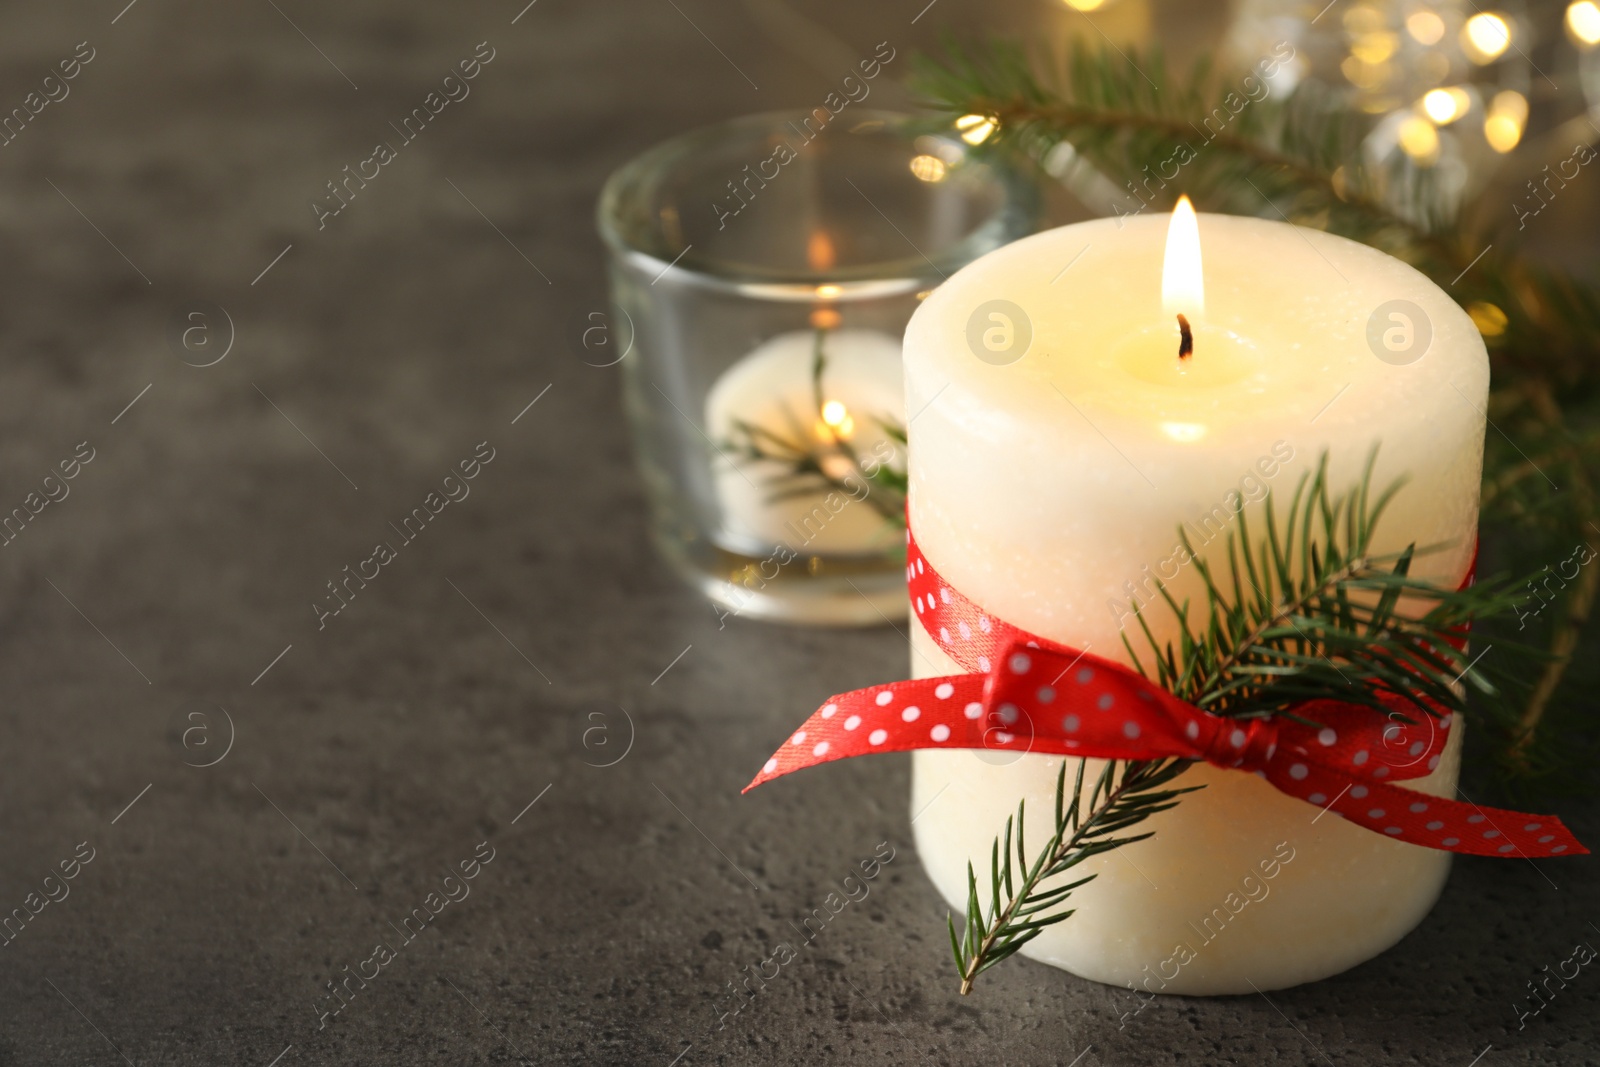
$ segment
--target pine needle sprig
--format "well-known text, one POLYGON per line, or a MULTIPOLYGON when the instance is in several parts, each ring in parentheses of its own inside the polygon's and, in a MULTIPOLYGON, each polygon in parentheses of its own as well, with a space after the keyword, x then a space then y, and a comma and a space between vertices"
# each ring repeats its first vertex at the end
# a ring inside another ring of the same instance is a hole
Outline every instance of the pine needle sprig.
POLYGON ((1110 212, 1124 213, 1176 183, 1214 211, 1273 216, 1274 204, 1323 223, 1326 228, 1446 269, 1460 254, 1446 235, 1453 220, 1442 208, 1426 174, 1398 186, 1395 175, 1354 165, 1365 129, 1361 118, 1309 83, 1294 94, 1247 98, 1242 75, 1229 75, 1202 61, 1184 78, 1168 71, 1159 51, 1117 50, 1076 45, 1061 57, 1032 55, 1012 43, 994 42, 969 48, 950 45, 942 58, 919 60, 915 85, 936 109, 953 117, 979 113, 996 121, 999 132, 986 146, 1015 148, 1050 170, 1061 169, 1052 156, 1063 143, 1109 182, 1102 187, 1116 196, 1110 212))
POLYGON ((1172 789, 1164 788, 1190 765, 1184 760, 1107 762, 1085 799, 1085 763, 1079 760, 1069 802, 1067 798, 1065 761, 1057 776, 1053 835, 1036 856, 1029 857, 1024 834, 1025 801, 1019 804, 1016 816, 1008 819, 1002 837, 996 839, 991 856, 988 907, 981 900, 974 866, 968 862, 968 902, 959 938, 953 916, 947 919, 952 949, 961 978, 961 994, 967 995, 980 974, 1011 956, 1048 927, 1071 917, 1073 910, 1058 910, 1074 890, 1094 879, 1094 873, 1046 888, 1044 882, 1062 877, 1089 858, 1150 837, 1149 833, 1126 835, 1121 832, 1154 814, 1174 807, 1180 795, 1201 787, 1172 789))
POLYGON ((1124 632, 1124 645, 1136 669, 1168 690, 1210 712, 1240 719, 1283 714, 1308 701, 1331 698, 1386 713, 1398 697, 1420 714, 1435 716, 1464 710, 1469 689, 1485 701, 1500 698, 1502 689, 1470 659, 1460 640, 1473 620, 1509 612, 1516 599, 1505 581, 1484 581, 1456 590, 1410 575, 1415 560, 1447 546, 1414 546, 1383 554, 1373 550, 1376 527, 1402 481, 1375 492, 1372 481, 1378 451, 1372 450, 1356 488, 1336 496, 1330 490, 1327 455, 1296 484, 1281 525, 1273 493, 1262 504, 1264 538, 1254 542, 1248 511, 1242 511, 1223 542, 1229 570, 1225 578, 1198 552, 1183 529, 1180 538, 1204 587, 1203 624, 1191 624, 1191 604, 1178 602, 1164 586, 1158 593, 1177 625, 1177 641, 1159 642, 1146 619, 1147 605, 1135 613, 1146 647, 1142 657, 1124 632))
MULTIPOLYGON (((1263 534, 1256 541, 1243 511, 1224 544, 1225 572, 1202 558, 1179 528, 1206 597, 1198 614, 1161 587, 1161 601, 1177 631, 1177 640, 1161 641, 1145 616, 1155 604, 1135 605, 1145 656, 1124 633, 1124 643, 1134 669, 1161 687, 1214 714, 1242 720, 1277 715, 1309 722, 1297 708, 1318 699, 1353 704, 1404 723, 1463 710, 1469 688, 1494 700, 1502 691, 1478 658, 1469 659, 1460 641, 1466 626, 1477 618, 1507 612, 1514 601, 1505 582, 1480 582, 1453 589, 1410 575, 1415 559, 1444 546, 1412 546, 1384 554, 1375 550, 1377 525, 1402 483, 1374 491, 1375 448, 1355 488, 1335 496, 1330 487, 1327 455, 1297 483, 1281 523, 1270 491, 1261 504, 1263 534)), ((1151 837, 1151 831, 1127 833, 1192 790, 1170 786, 1194 762, 1192 760, 1107 761, 1085 799, 1083 760, 1068 793, 1065 761, 1058 776, 1052 837, 1031 857, 1024 839, 1025 806, 1021 803, 992 846, 986 899, 969 862, 968 897, 960 935, 952 916, 947 923, 964 995, 979 975, 1074 913, 1066 906, 1073 892, 1095 878, 1094 872, 1063 880, 1089 858, 1151 837)), ((1497 642, 1497 666, 1532 650, 1497 642)))

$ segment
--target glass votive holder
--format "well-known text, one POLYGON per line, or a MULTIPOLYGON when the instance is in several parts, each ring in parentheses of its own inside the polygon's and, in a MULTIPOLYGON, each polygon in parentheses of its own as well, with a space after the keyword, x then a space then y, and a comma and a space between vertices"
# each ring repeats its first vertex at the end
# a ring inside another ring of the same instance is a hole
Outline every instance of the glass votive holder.
POLYGON ((900 349, 904 329, 917 304, 943 279, 976 257, 1030 232, 1037 210, 1036 188, 1017 171, 973 151, 987 129, 957 129, 890 112, 819 110, 751 116, 685 134, 651 149, 611 175, 601 195, 597 222, 609 248, 614 340, 630 346, 621 360, 626 405, 659 549, 677 570, 727 614, 826 625, 879 624, 905 615, 904 428, 915 412, 905 412, 900 349))

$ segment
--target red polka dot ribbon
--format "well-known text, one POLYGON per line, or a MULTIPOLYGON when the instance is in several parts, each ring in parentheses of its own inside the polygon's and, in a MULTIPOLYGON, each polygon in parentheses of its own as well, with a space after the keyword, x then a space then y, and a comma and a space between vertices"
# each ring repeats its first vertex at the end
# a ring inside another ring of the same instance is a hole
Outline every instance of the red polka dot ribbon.
POLYGON ((1133 760, 1179 757, 1258 774, 1280 791, 1381 834, 1435 849, 1488 856, 1539 857, 1588 853, 1558 818, 1478 806, 1409 790, 1389 782, 1422 777, 1438 766, 1454 716, 1404 715, 1398 697, 1391 715, 1336 701, 1314 701, 1296 708, 1297 718, 1230 719, 1194 707, 1120 664, 1032 635, 987 613, 941 579, 908 533, 908 587, 917 619, 947 654, 971 673, 877 685, 831 697, 769 760, 746 789, 817 763, 878 752, 952 748, 1133 760))

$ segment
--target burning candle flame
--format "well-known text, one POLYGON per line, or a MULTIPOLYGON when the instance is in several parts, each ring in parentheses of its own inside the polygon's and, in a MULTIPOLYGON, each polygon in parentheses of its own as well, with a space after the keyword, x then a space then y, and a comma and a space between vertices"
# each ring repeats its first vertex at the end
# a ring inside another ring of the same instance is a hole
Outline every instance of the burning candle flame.
POLYGON ((1189 198, 1184 194, 1175 206, 1169 226, 1165 251, 1162 284, 1163 309, 1170 314, 1182 314, 1198 318, 1205 310, 1203 276, 1197 218, 1189 198))

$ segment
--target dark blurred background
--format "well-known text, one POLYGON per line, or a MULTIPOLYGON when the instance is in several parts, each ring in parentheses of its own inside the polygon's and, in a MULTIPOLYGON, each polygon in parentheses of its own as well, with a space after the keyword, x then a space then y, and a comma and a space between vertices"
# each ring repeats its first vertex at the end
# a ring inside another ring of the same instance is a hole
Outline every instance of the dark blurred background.
MULTIPOLYGON (((1525 983, 1593 937, 1594 864, 1461 863, 1441 905, 1398 949, 1341 977, 1266 998, 1164 999, 1129 1020, 1135 997, 1025 962, 1002 969, 971 999, 956 996, 941 930, 944 910, 909 846, 905 760, 852 761, 821 781, 738 796, 783 731, 827 694, 904 672, 904 639, 892 629, 815 632, 718 617, 652 555, 613 369, 586 366, 574 343, 587 313, 607 307, 594 200, 607 173, 651 143, 747 111, 812 106, 881 40, 908 57, 947 34, 1165 45, 1179 63, 1224 52, 1241 13, 1221 6, 1127 0, 1084 14, 1056 0, 861 3, 683 0, 340 3, 73 0, 0 12, 0 115, 21 107, 0 150, 0 510, 23 506, 63 459, 93 457, 0 551, 0 914, 26 909, 0 949, 0 1064, 585 1063, 1475 1063, 1596 1063, 1597 978, 1586 974, 1519 1030, 1525 983), (740 1012, 735 994, 788 928, 885 841, 896 855, 875 887, 740 1012), (329 587, 484 441, 492 457, 459 500, 328 618, 329 587), (333 216, 328 191, 465 59, 489 56, 475 79, 333 216), (493 860, 345 1006, 328 993, 486 841, 493 860), (44 878, 78 859, 66 896, 42 904, 44 878)), ((1574 190, 1530 237, 1551 260, 1587 265, 1598 185, 1574 190)), ((872 87, 875 106, 909 107, 900 65, 872 87)), ((1531 89, 1537 118, 1544 103, 1583 106, 1576 66, 1557 100, 1531 89)), ((1600 833, 1593 803, 1566 811, 1580 836, 1600 833)), ((1054 193, 1055 220, 1095 212, 1054 193)))

